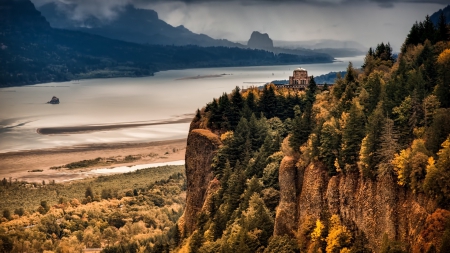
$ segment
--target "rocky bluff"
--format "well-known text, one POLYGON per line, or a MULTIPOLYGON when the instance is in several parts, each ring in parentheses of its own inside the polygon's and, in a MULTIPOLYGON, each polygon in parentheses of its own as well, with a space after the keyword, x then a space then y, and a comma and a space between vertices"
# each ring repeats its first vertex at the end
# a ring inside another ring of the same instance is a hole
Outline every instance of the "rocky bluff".
POLYGON ((268 50, 273 49, 273 41, 270 39, 268 34, 266 33, 263 34, 257 31, 254 31, 251 35, 251 36, 247 44, 248 47, 258 49, 264 49, 268 50))
MULTIPOLYGON (((435 213, 440 212, 435 202, 422 194, 413 193, 397 185, 394 178, 388 176, 375 180, 366 179, 358 173, 340 174, 329 177, 326 169, 319 163, 312 163, 302 170, 297 166, 299 159, 289 156, 285 156, 282 161, 279 170, 280 201, 277 207, 273 235, 288 235, 294 238, 301 232, 305 224, 309 221, 338 214, 345 225, 356 234, 362 234, 367 238, 366 247, 376 252, 380 252, 384 235, 393 238, 409 248, 422 248, 422 245, 436 239, 424 233, 425 228, 431 224, 435 213)), ((180 228, 187 235, 193 234, 197 227, 198 214, 208 210, 211 195, 221 187, 219 182, 213 175, 211 164, 214 156, 221 145, 220 137, 207 129, 194 129, 200 126, 191 123, 191 129, 188 137, 186 155, 187 193, 187 200, 185 212, 179 223, 180 228)))

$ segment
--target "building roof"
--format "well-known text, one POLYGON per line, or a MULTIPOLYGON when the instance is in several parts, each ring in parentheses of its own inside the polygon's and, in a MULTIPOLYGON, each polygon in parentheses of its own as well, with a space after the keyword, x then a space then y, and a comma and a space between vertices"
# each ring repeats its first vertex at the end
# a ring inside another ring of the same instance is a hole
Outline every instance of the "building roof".
POLYGON ((306 69, 302 68, 298 68, 293 71, 306 71, 306 69))

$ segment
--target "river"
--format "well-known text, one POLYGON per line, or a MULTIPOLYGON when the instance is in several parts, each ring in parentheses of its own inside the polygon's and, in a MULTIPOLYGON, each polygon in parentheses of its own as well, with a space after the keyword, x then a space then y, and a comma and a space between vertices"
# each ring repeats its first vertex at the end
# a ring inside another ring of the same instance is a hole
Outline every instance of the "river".
POLYGON ((189 123, 179 123, 159 125, 150 125, 128 128, 67 134, 44 135, 36 133, 38 128, 53 127, 69 127, 73 126, 138 123, 152 123, 190 117, 194 114, 197 108, 201 108, 215 97, 219 97, 224 92, 230 93, 236 86, 244 88, 253 85, 258 86, 270 81, 288 79, 294 69, 300 67, 307 69, 309 75, 317 76, 332 71, 345 71, 350 60, 356 68, 362 66, 364 55, 359 57, 341 58, 334 63, 316 64, 240 67, 213 68, 175 70, 158 72, 153 76, 138 78, 93 79, 65 82, 40 84, 20 87, 0 88, 0 153, 12 151, 59 147, 95 143, 128 142, 144 142, 183 138, 187 136, 189 123), (46 104, 54 95, 60 99, 60 104, 56 105, 46 104))

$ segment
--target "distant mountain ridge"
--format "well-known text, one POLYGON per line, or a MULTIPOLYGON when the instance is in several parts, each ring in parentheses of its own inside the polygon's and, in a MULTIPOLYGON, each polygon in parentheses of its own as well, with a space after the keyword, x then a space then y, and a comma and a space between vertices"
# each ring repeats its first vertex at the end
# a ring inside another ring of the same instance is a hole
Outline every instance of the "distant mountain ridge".
POLYGON ((440 9, 440 10, 434 13, 430 16, 430 20, 434 23, 433 24, 437 25, 439 20, 439 17, 441 13, 444 13, 444 17, 446 18, 446 23, 449 24, 450 24, 450 5, 446 5, 448 6, 443 9, 440 9))
POLYGON ((39 9, 44 17, 46 17, 52 27, 65 29, 76 30, 111 38, 135 43, 146 44, 174 45, 178 46, 182 45, 215 46, 238 47, 244 47, 244 45, 221 39, 214 39, 206 35, 194 33, 182 26, 174 27, 159 18, 157 12, 153 10, 143 9, 138 9, 131 5, 127 5, 123 10, 119 11, 117 17, 111 21, 103 21, 94 16, 90 16, 80 21, 74 20, 70 18, 70 14, 76 6, 62 3, 56 4, 52 2, 39 7, 39 9))
POLYGON ((257 31, 253 31, 247 43, 247 47, 254 49, 259 49, 266 50, 272 52, 276 54, 287 54, 300 56, 305 57, 318 57, 327 58, 332 61, 334 56, 333 56, 325 52, 321 52, 303 48, 297 48, 293 49, 289 48, 275 47, 273 42, 267 33, 261 33, 257 31))
POLYGON ((329 57, 313 56, 301 56, 285 54, 276 54, 261 50, 255 50, 233 47, 212 47, 160 45, 148 45, 125 42, 83 32, 52 28, 49 23, 34 6, 30 0, 1 0, 0 5, 0 53, 0 87, 14 86, 47 82, 58 82, 76 79, 115 77, 128 77, 147 76, 162 70, 204 67, 221 67, 290 64, 330 62, 329 57))

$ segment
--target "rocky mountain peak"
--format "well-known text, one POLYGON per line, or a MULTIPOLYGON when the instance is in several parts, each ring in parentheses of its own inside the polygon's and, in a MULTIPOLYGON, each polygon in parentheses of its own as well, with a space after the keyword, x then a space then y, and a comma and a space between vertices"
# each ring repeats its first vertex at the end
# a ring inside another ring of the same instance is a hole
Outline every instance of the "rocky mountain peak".
POLYGON ((269 35, 266 33, 263 34, 257 31, 254 31, 251 35, 251 36, 247 44, 249 48, 264 49, 273 49, 273 43, 272 39, 270 39, 269 35))

